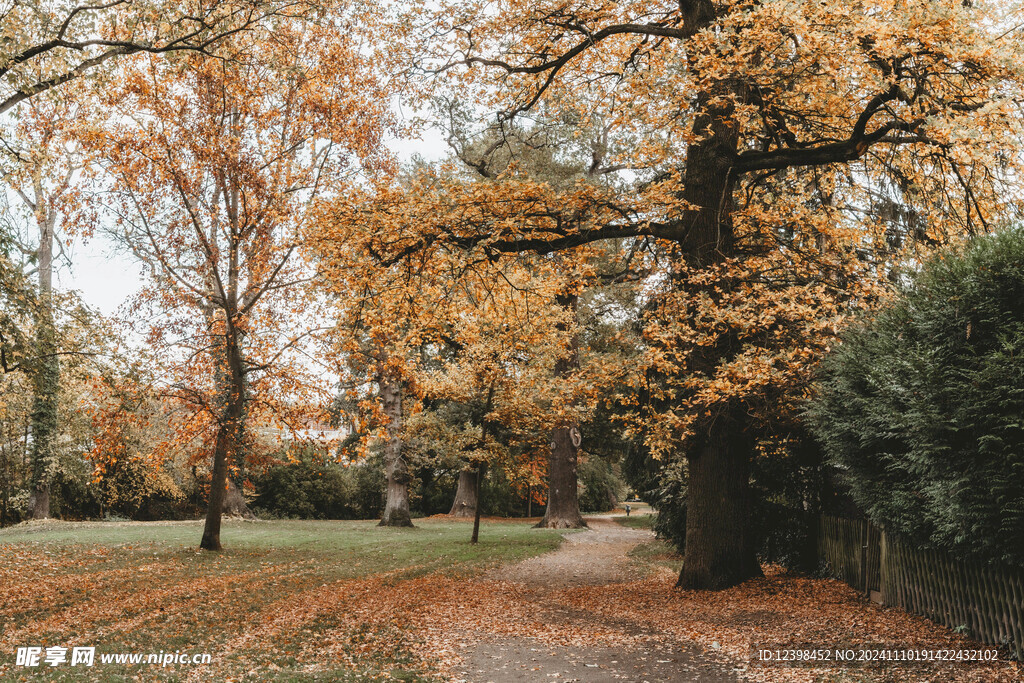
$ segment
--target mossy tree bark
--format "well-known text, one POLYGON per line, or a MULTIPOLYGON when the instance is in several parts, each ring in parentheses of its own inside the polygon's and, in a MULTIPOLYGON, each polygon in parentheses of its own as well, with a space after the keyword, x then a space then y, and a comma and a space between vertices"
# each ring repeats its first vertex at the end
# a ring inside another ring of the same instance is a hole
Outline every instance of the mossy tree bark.
POLYGON ((56 212, 43 201, 43 187, 36 181, 34 210, 39 231, 39 243, 37 251, 38 286, 37 331, 32 368, 33 403, 31 415, 32 446, 31 450, 32 472, 32 519, 44 519, 50 517, 50 490, 51 476, 56 457, 56 448, 59 431, 58 400, 60 389, 60 369, 55 326, 52 282, 56 212))

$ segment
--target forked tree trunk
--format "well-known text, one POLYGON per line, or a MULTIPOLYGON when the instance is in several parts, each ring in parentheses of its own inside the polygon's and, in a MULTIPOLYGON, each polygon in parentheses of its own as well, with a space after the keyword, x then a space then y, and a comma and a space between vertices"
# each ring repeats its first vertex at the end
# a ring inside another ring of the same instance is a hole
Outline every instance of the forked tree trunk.
POLYGON ((678 588, 715 590, 729 587, 762 574, 750 525, 752 491, 749 484, 750 467, 754 441, 736 422, 723 420, 714 425, 706 443, 688 458, 687 503, 686 530, 683 567, 677 584, 678 588))
POLYGON ((473 469, 469 468, 465 468, 460 473, 457 489, 454 501, 451 509, 448 515, 459 518, 467 518, 475 516, 477 507, 476 475, 473 469))
MULTIPOLYGON (((232 396, 239 392, 243 399, 231 460, 228 464, 228 473, 221 515, 240 517, 247 519, 256 519, 256 515, 250 510, 245 500, 242 489, 245 478, 247 452, 246 451, 246 426, 249 400, 251 396, 248 377, 243 373, 240 379, 240 385, 236 386, 233 379, 231 356, 225 345, 214 356, 215 367, 214 380, 219 389, 218 394, 221 407, 225 410, 232 396)), ((208 330, 215 335, 218 316, 214 307, 208 307, 205 311, 208 330)), ((244 348, 245 330, 236 331, 239 347, 244 348)))
POLYGON ((402 386, 398 380, 386 379, 379 382, 383 410, 388 419, 387 431, 388 439, 384 453, 386 481, 387 482, 385 508, 379 526, 413 527, 409 504, 409 484, 411 479, 402 451, 401 433, 403 420, 402 405, 402 386))

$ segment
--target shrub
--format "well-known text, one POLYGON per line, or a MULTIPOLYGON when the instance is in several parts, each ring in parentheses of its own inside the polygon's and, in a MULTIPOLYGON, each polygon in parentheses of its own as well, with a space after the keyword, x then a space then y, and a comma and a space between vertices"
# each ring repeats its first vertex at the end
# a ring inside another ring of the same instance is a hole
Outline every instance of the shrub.
POLYGON ((580 486, 579 501, 580 510, 584 512, 605 512, 614 509, 625 490, 625 484, 619 476, 611 463, 601 457, 591 456, 579 462, 577 473, 580 486))
MULTIPOLYGON (((758 545, 758 556, 760 560, 799 570, 812 570, 816 564, 814 541, 818 513, 831 507, 831 501, 822 500, 829 493, 818 451, 810 442, 793 436, 784 443, 773 440, 763 440, 759 455, 752 464, 751 485, 754 493, 750 522, 753 535, 758 545)), ((657 514, 653 528, 658 537, 667 540, 680 552, 684 551, 686 531, 686 502, 687 484, 685 459, 677 458, 659 464, 655 471, 649 462, 641 468, 634 468, 634 480, 641 486, 657 486, 641 490, 641 497, 655 508, 657 514)))
MULTIPOLYGON (((497 467, 493 467, 488 470, 481 487, 482 506, 481 513, 485 515, 508 517, 524 515, 525 504, 523 495, 517 492, 512 485, 504 469, 497 467)), ((448 506, 450 510, 452 496, 449 496, 448 506)), ((454 493, 454 487, 450 490, 454 493)))
POLYGON ((1024 431, 1024 231, 1015 229, 976 239, 965 252, 945 251, 908 278, 897 299, 872 320, 849 331, 836 351, 824 361, 816 396, 808 406, 809 423, 828 455, 844 473, 852 496, 871 520, 891 532, 926 548, 943 548, 959 556, 1024 564, 1024 431))
POLYGON ((661 469, 657 488, 650 492, 644 498, 658 512, 653 528, 658 537, 669 541, 680 553, 684 553, 686 526, 686 478, 684 461, 680 458, 671 460, 661 469))
POLYGON ((327 519, 373 519, 381 514, 383 507, 384 479, 382 466, 374 457, 365 462, 348 466, 332 463, 321 463, 305 460, 298 463, 271 467, 256 479, 255 484, 257 494, 252 506, 258 515, 276 518, 327 519))

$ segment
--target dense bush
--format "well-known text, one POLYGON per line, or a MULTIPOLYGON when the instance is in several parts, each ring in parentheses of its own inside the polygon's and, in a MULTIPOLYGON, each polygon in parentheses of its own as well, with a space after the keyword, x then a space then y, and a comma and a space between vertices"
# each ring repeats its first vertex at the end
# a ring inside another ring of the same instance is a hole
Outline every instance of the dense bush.
MULTIPOLYGON (((508 478, 504 470, 500 468, 490 468, 482 484, 482 501, 481 514, 506 517, 525 516, 526 502, 524 494, 516 490, 508 478)), ((450 509, 454 498, 455 486, 449 490, 448 509, 450 509)))
MULTIPOLYGON (((95 500, 103 517, 114 516, 137 520, 178 519, 198 516, 203 511, 189 505, 189 494, 196 484, 194 479, 179 471, 177 478, 170 468, 153 466, 139 458, 126 458, 108 462, 103 478, 91 483, 91 496, 87 497, 81 494, 73 496, 81 505, 91 498, 95 500)), ((68 511, 61 510, 62 515, 68 516, 68 511)))
POLYGON ((334 463, 322 463, 306 460, 293 464, 273 466, 255 479, 256 496, 251 506, 259 516, 311 519, 372 519, 380 516, 383 508, 384 482, 383 467, 377 459, 371 457, 367 462, 347 466, 334 463))
POLYGON ((841 346, 824 363, 817 395, 809 407, 810 424, 827 453, 844 472, 854 499, 875 523, 922 546, 947 549, 960 556, 1024 563, 1024 381, 1024 231, 1016 229, 977 239, 963 252, 946 251, 910 277, 895 302, 867 323, 847 333, 841 346))
POLYGON ((758 542, 758 555, 762 561, 806 571, 816 570, 818 563, 816 541, 818 521, 822 513, 842 514, 848 499, 834 489, 832 468, 828 467, 821 451, 811 436, 796 424, 785 437, 765 438, 759 444, 758 455, 752 464, 751 486, 754 492, 751 527, 758 542))
POLYGON ((442 468, 424 467, 416 470, 410 488, 410 505, 413 516, 426 516, 448 513, 452 505, 458 480, 458 468, 442 468))
POLYGON ((659 487, 649 492, 644 498, 658 512, 653 527, 658 537, 665 539, 672 543, 681 554, 684 550, 686 526, 686 480, 685 469, 682 459, 672 461, 662 468, 658 481, 659 487))
POLYGON ((579 500, 580 510, 584 512, 605 512, 614 509, 618 502, 623 497, 625 490, 625 485, 613 466, 607 459, 591 456, 580 462, 577 471, 578 481, 580 485, 579 500))

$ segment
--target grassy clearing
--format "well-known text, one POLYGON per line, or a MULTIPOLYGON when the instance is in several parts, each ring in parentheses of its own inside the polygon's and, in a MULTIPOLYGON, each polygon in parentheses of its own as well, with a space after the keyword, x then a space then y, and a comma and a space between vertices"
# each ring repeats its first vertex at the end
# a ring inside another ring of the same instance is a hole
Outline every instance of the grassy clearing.
POLYGON ((51 523, 22 525, 0 531, 0 546, 9 544, 54 553, 75 553, 75 545, 112 550, 118 559, 185 558, 194 570, 205 566, 245 568, 256 558, 275 563, 320 560, 319 572, 330 578, 351 578, 386 572, 409 571, 421 574, 440 570, 467 571, 507 561, 514 561, 556 548, 561 536, 514 522, 485 522, 478 545, 468 544, 471 531, 469 523, 421 519, 415 528, 380 528, 375 521, 225 521, 221 539, 226 550, 221 553, 200 552, 197 548, 202 531, 202 522, 150 523, 51 523))
POLYGON ((49 680, 127 680, 136 677, 173 680, 187 677, 189 667, 97 663, 87 674, 68 665, 31 670, 13 668, 17 646, 95 646, 98 652, 168 652, 211 653, 215 664, 198 679, 365 680, 388 675, 416 681, 424 675, 406 655, 405 646, 416 635, 403 632, 401 623, 377 627, 374 632, 359 633, 342 617, 379 590, 401 590, 403 583, 429 575, 454 579, 471 576, 490 566, 554 550, 562 539, 557 532, 533 529, 522 523, 485 521, 479 545, 469 545, 470 524, 425 518, 413 529, 378 528, 373 521, 318 521, 226 522, 222 534, 224 553, 197 552, 201 523, 36 523, 0 530, 0 625, 0 679, 31 672, 49 680))

